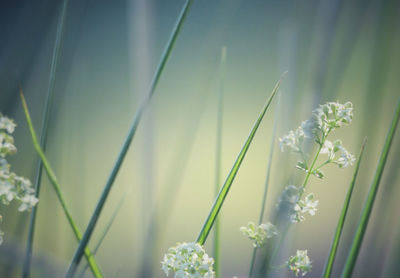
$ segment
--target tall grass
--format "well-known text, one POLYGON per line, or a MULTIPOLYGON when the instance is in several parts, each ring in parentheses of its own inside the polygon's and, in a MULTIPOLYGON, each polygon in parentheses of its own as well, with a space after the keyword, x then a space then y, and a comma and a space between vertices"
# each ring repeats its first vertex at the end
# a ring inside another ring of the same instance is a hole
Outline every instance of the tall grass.
MULTIPOLYGON (((54 189, 61 205, 64 213, 72 229, 77 240, 79 241, 82 239, 82 235, 78 227, 69 210, 58 182, 56 176, 49 163, 44 153, 39 144, 36 133, 33 126, 28 108, 26 102, 26 101, 21 89, 20 94, 21 98, 23 107, 27 122, 31 135, 34 147, 42 162, 50 182, 54 189)), ((102 273, 93 256, 91 252, 88 248, 84 248, 84 253, 93 274, 96 278, 103 277, 102 273)))
POLYGON ((359 153, 358 160, 356 166, 354 170, 353 177, 349 187, 347 193, 342 209, 336 230, 335 234, 327 261, 324 270, 322 277, 327 278, 331 277, 332 270, 340 240, 347 214, 354 187, 361 163, 362 158, 367 140, 365 137, 361 149, 359 153))
MULTIPOLYGON (((277 114, 278 110, 279 98, 278 98, 275 115, 273 129, 271 137, 271 141, 268 160, 266 175, 264 186, 264 190, 262 199, 260 212, 258 224, 260 225, 263 221, 265 212, 265 208, 267 199, 270 178, 271 174, 272 162, 274 151, 276 135, 277 125, 277 118, 278 120, 277 114)), ((249 278, 253 277, 254 266, 257 253, 257 249, 258 248, 254 247, 251 259, 249 272, 248 277, 249 278)), ((278 97, 280 96, 279 94, 278 97)))
POLYGON ((150 88, 142 103, 140 104, 126 138, 112 170, 105 185, 102 193, 83 236, 83 237, 74 255, 65 277, 73 277, 76 271, 78 265, 83 255, 85 248, 88 243, 96 225, 101 212, 110 191, 121 166, 135 134, 143 113, 150 101, 154 93, 166 64, 171 53, 174 45, 182 27, 184 21, 192 4, 193 0, 187 0, 179 16, 162 56, 150 86, 150 88))
POLYGON ((351 247, 350 251, 347 257, 342 276, 343 278, 347 278, 352 276, 353 272, 366 231, 373 207, 374 203, 379 187, 380 182, 390 149, 393 139, 400 117, 400 99, 399 99, 396 107, 392 122, 388 131, 384 145, 380 156, 375 174, 361 215, 360 221, 357 228, 351 247))
MULTIPOLYGON (((93 255, 96 255, 99 249, 107 235, 111 228, 125 201, 128 194, 129 193, 125 193, 120 200, 117 205, 108 222, 101 234, 101 235, 98 241, 93 250, 93 255)), ((89 266, 88 262, 86 264, 82 270, 78 277, 83 278, 85 274, 85 273, 89 267, 89 266)))
MULTIPOLYGON (((46 150, 47 138, 49 119, 54 92, 55 83, 57 67, 59 59, 62 38, 64 26, 64 22, 65 22, 68 4, 68 0, 64 0, 59 18, 52 57, 48 87, 47 95, 45 103, 44 112, 42 118, 42 124, 40 136, 40 146, 44 153, 46 150)), ((29 224, 26 251, 23 267, 22 276, 24 278, 28 278, 30 275, 34 234, 37 210, 39 205, 38 203, 32 210, 29 224)), ((34 185, 35 189, 35 197, 39 198, 43 168, 43 164, 40 158, 37 163, 37 167, 34 185)))
MULTIPOLYGON (((222 138, 223 114, 223 106, 224 84, 224 80, 226 57, 226 47, 223 47, 221 51, 220 76, 220 87, 218 93, 217 119, 216 140, 216 146, 215 169, 215 198, 217 197, 220 189, 221 169, 222 138)), ((217 217, 214 229, 213 252, 213 256, 215 261, 214 265, 214 269, 216 274, 216 278, 220 278, 220 221, 217 217)))
POLYGON ((266 102, 250 132, 250 133, 236 159, 230 172, 226 178, 224 183, 214 203, 204 224, 196 240, 197 243, 204 245, 204 244, 224 202, 226 197, 240 167, 259 126, 262 120, 270 105, 272 100, 276 93, 280 85, 281 81, 280 79, 276 84, 269 98, 266 102))

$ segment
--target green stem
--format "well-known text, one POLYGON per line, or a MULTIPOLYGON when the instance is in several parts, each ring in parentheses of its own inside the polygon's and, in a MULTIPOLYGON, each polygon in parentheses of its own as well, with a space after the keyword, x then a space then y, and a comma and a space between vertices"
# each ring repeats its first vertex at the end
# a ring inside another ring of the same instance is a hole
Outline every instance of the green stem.
POLYGON ((233 182, 244 158, 254 137, 259 126, 265 114, 269 107, 271 102, 277 91, 279 87, 281 80, 279 80, 276 84, 269 98, 264 105, 264 106, 255 123, 238 156, 219 193, 199 234, 196 240, 197 243, 204 245, 210 231, 217 217, 226 197, 233 182))
POLYGON ((357 163, 354 172, 353 177, 348 190, 338 223, 335 234, 334 238, 327 261, 325 267, 322 277, 326 278, 330 277, 332 272, 333 266, 337 251, 344 224, 349 206, 352 194, 355 184, 362 158, 366 143, 367 139, 365 137, 359 154, 357 163))
MULTIPOLYGON (((44 111, 42 118, 42 124, 40 138, 40 145, 44 153, 45 152, 47 143, 47 133, 52 100, 54 95, 54 91, 56 72, 58 63, 62 37, 68 4, 68 0, 64 0, 62 6, 61 13, 59 19, 54 46, 50 71, 50 75, 47 94, 44 111)), ((32 210, 30 217, 26 250, 22 274, 22 278, 28 278, 30 275, 32 255, 33 243, 37 210, 39 205, 38 203, 32 210)), ((36 170, 35 185, 35 197, 39 198, 43 169, 43 165, 41 159, 39 159, 36 170)))
POLYGON ((75 274, 79 263, 83 255, 84 250, 88 243, 91 237, 103 208, 121 166, 128 151, 142 116, 153 95, 158 84, 159 80, 167 62, 177 38, 183 25, 183 23, 194 0, 187 0, 180 14, 165 48, 151 83, 150 88, 142 103, 140 105, 133 120, 132 124, 126 137, 119 154, 103 189, 103 191, 98 201, 94 212, 92 215, 88 225, 80 242, 75 252, 66 274, 66 277, 72 278, 75 274))
MULTIPOLYGON (((269 182, 271 174, 271 169, 274 150, 277 126, 277 118, 278 120, 277 114, 279 110, 278 107, 279 102, 279 98, 278 97, 274 119, 274 121, 271 139, 271 143, 269 151, 269 155, 267 168, 267 172, 266 176, 265 181, 264 191, 262 200, 260 213, 259 220, 258 224, 260 225, 262 222, 264 218, 265 207, 267 198, 267 195, 269 187, 269 182)), ((248 277, 251 278, 253 275, 254 268, 256 255, 257 255, 257 249, 258 248, 254 247, 250 264, 249 274, 248 277)))
MULTIPOLYGON (((20 90, 20 94, 24 111, 29 129, 31 134, 33 144, 36 151, 42 161, 43 165, 48 177, 50 182, 54 189, 64 212, 78 242, 82 239, 82 235, 70 212, 67 206, 60 187, 55 174, 50 165, 38 141, 36 133, 33 126, 25 98, 23 94, 22 90, 20 90)), ((90 266, 92 272, 95 277, 103 277, 102 273, 95 260, 91 252, 88 248, 85 248, 84 253, 87 260, 90 266)))
POLYGON ((361 216, 360 221, 358 226, 352 243, 351 248, 346 261, 342 275, 343 278, 347 278, 351 277, 356 263, 361 246, 367 227, 377 193, 390 148, 392 143, 396 128, 399 121, 400 115, 400 100, 399 98, 397 105, 391 125, 387 134, 386 138, 379 160, 375 175, 370 188, 361 216))
MULTIPOLYGON (((223 109, 224 78, 224 74, 226 57, 226 47, 223 47, 221 51, 221 62, 220 67, 221 75, 220 88, 218 94, 217 122, 216 139, 216 160, 215 183, 215 199, 218 194, 220 189, 221 169, 222 135, 223 109)), ((220 273, 220 220, 218 217, 216 220, 214 231, 213 249, 214 265, 215 277, 220 278, 221 274, 220 273)))

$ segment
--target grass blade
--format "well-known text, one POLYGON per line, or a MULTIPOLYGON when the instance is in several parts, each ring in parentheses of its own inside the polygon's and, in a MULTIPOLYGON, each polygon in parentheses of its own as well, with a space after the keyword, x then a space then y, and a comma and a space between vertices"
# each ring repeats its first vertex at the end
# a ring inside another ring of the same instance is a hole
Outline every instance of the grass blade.
MULTIPOLYGON (((215 165, 216 169, 215 174, 215 198, 217 197, 220 189, 221 169, 221 157, 222 131, 223 109, 224 80, 224 75, 226 59, 226 47, 223 47, 221 51, 221 62, 220 67, 221 73, 220 88, 218 94, 217 120, 216 141, 216 156, 215 165)), ((215 277, 218 278, 220 277, 220 222, 218 217, 215 223, 214 231, 213 250, 214 265, 215 277)))
MULTIPOLYGON (((24 111, 29 129, 31 134, 34 147, 40 158, 42 160, 43 166, 46 172, 50 182, 54 189, 64 212, 71 227, 77 240, 81 240, 82 235, 77 225, 71 215, 67 206, 61 190, 60 186, 54 173, 44 153, 39 144, 36 133, 33 126, 25 98, 21 89, 20 94, 24 111)), ((85 248, 84 252, 87 260, 90 266, 92 272, 95 277, 103 277, 102 273, 89 249, 85 248)))
POLYGON ((346 278, 351 277, 355 266, 360 249, 366 230, 377 192, 386 162, 391 145, 400 116, 400 100, 399 98, 392 122, 385 141, 380 157, 373 181, 370 188, 362 213, 360 221, 354 237, 350 251, 348 255, 342 275, 342 277, 346 278))
MULTIPOLYGON (((49 118, 54 91, 56 72, 58 63, 64 24, 68 5, 68 0, 64 0, 62 6, 61 13, 58 24, 52 58, 48 88, 44 111, 42 119, 42 125, 40 137, 40 145, 44 153, 46 148, 49 118)), ((37 209, 39 205, 39 204, 33 207, 30 217, 26 250, 22 274, 22 278, 28 278, 30 274, 32 255, 33 242, 37 209)), ((40 158, 38 161, 35 179, 35 198, 39 197, 43 168, 42 160, 40 158)))
MULTIPOLYGON (((276 109, 273 128, 271 139, 271 143, 270 148, 268 161, 266 178, 265 179, 265 184, 263 196, 262 200, 260 213, 259 220, 258 224, 260 225, 262 222, 264 218, 265 207, 266 203, 270 177, 271 171, 272 162, 274 146, 275 145, 275 141, 277 126, 277 112, 279 111, 278 106, 279 105, 276 105, 276 109)), ((251 278, 253 275, 255 260, 257 252, 257 248, 254 247, 250 264, 249 276, 247 277, 251 278)), ((277 104, 279 104, 279 94, 277 104)))
MULTIPOLYGON (((97 255, 96 254, 105 238, 106 237, 118 214, 126 198, 127 194, 124 194, 118 203, 108 223, 103 231, 101 236, 98 242, 93 250, 93 255, 97 255)), ((89 267, 89 264, 86 263, 86 264, 79 276, 80 278, 84 277, 85 273, 89 267)))
POLYGON ((326 278, 330 277, 332 272, 333 266, 337 251, 343 228, 350 202, 352 194, 355 185, 361 161, 367 140, 365 137, 359 154, 357 163, 354 172, 353 177, 348 190, 338 223, 335 234, 330 251, 324 270, 322 277, 326 278))
POLYGON ((265 114, 268 109, 270 104, 278 89, 281 82, 280 79, 276 84, 269 98, 266 102, 253 127, 238 156, 219 193, 204 224, 196 240, 197 243, 204 245, 205 242, 219 212, 227 195, 236 175, 245 156, 250 145, 261 122, 265 114))
POLYGON ((193 0, 187 0, 179 16, 170 38, 162 55, 161 59, 154 76, 149 90, 145 98, 139 107, 137 111, 127 136, 108 179, 98 202, 83 236, 75 253, 66 274, 66 277, 73 277, 76 271, 78 265, 83 255, 84 250, 89 241, 97 222, 106 200, 125 157, 134 136, 143 113, 155 91, 159 80, 173 47, 185 19, 187 15, 193 0))

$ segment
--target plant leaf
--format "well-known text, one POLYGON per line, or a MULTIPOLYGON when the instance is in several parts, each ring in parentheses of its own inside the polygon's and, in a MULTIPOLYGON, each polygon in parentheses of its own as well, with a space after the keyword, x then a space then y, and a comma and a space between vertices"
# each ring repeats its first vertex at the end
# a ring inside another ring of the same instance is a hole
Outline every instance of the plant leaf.
POLYGON ((204 245, 209 233, 222 206, 232 184, 236 175, 245 156, 251 143, 260 124, 269 106, 279 87, 281 80, 279 80, 276 84, 269 98, 266 102, 254 125, 239 154, 219 193, 202 228, 196 240, 197 243, 204 245))
POLYGON ((387 135, 380 157, 373 181, 372 182, 361 216, 360 221, 353 240, 350 251, 347 258, 344 268, 343 272, 342 277, 347 278, 351 277, 354 269, 365 233, 379 186, 388 155, 395 132, 400 116, 400 100, 399 98, 392 122, 387 135))
MULTIPOLYGON (((80 241, 82 237, 81 233, 68 208, 59 184, 55 175, 44 153, 39 144, 36 133, 33 126, 27 105, 22 90, 20 90, 20 94, 22 102, 23 108, 31 135, 34 147, 39 156, 42 161, 43 165, 48 177, 50 182, 54 189, 64 212, 77 240, 80 241)), ((91 252, 88 248, 85 248, 84 251, 85 256, 90 266, 92 272, 95 277, 103 277, 102 273, 95 260, 91 252)))
POLYGON ((331 276, 331 274, 338 247, 343 228, 344 224, 347 214, 352 194, 355 184, 364 151, 367 139, 365 138, 362 145, 354 171, 352 180, 348 189, 344 204, 343 205, 341 213, 336 230, 335 234, 330 251, 324 270, 322 277, 327 278, 331 276))

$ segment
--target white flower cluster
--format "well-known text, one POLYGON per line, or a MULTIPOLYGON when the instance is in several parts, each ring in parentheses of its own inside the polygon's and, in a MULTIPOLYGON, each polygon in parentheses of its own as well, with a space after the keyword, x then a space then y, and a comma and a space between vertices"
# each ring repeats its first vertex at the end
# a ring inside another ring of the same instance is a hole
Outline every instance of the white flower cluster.
POLYGON ((331 141, 327 140, 326 139, 323 146, 321 149, 320 153, 323 154, 327 154, 328 156, 328 162, 331 162, 336 164, 341 168, 345 168, 351 165, 355 162, 355 156, 348 152, 346 148, 343 147, 341 140, 337 140, 332 143, 331 141), (338 159, 335 159, 337 153, 341 154, 340 155, 338 159))
MULTIPOLYGON (((16 200, 20 202, 19 211, 26 211, 31 209, 39 201, 34 195, 34 190, 31 186, 31 182, 27 179, 21 177, 10 171, 10 166, 5 158, 9 155, 14 154, 17 150, 14 144, 14 140, 12 134, 16 126, 12 120, 0 114, 0 201, 7 206, 11 201, 16 200)), ((0 231, 0 243, 1 245, 3 232, 0 231)))
POLYGON ((274 225, 269 222, 268 221, 265 225, 264 223, 257 226, 252 222, 249 222, 247 227, 241 227, 240 230, 243 234, 249 238, 249 239, 254 241, 253 244, 254 247, 261 247, 265 245, 267 240, 268 239, 273 237, 274 236, 278 235, 278 233, 277 229, 274 225))
POLYGON ((291 221, 294 222, 301 222, 305 220, 304 214, 308 213, 312 216, 314 216, 316 212, 318 203, 319 201, 317 200, 313 201, 314 197, 313 193, 309 193, 304 199, 299 201, 295 204, 291 215, 290 216, 291 221))
POLYGON ((174 278, 212 278, 216 275, 213 270, 214 259, 208 256, 203 248, 200 244, 193 242, 188 243, 180 243, 175 247, 169 248, 168 252, 165 254, 162 263, 162 269, 168 277, 170 271, 176 272, 174 278))
MULTIPOLYGON (((294 131, 290 131, 289 134, 280 139, 280 147, 283 152, 287 148, 293 151, 301 154, 303 159, 304 161, 303 143, 305 138, 314 139, 319 145, 323 146, 326 139, 330 132, 340 127, 351 123, 353 116, 353 105, 349 102, 342 104, 335 102, 329 102, 312 111, 311 119, 302 122, 300 126, 294 131)), ((303 164, 302 169, 307 170, 307 166, 306 162, 302 161, 303 164)), ((346 165, 346 163, 342 163, 341 165, 346 165)), ((342 149, 338 149, 337 151, 342 149)))
POLYGON ((303 276, 310 272, 312 267, 312 263, 307 254, 307 250, 297 250, 296 254, 295 256, 291 256, 287 262, 287 266, 297 277, 299 273, 303 276))

